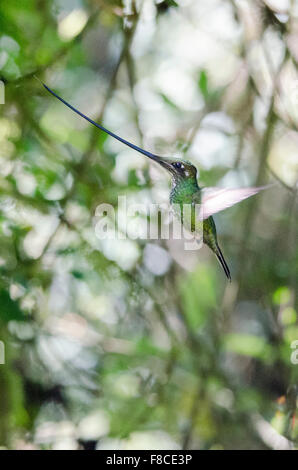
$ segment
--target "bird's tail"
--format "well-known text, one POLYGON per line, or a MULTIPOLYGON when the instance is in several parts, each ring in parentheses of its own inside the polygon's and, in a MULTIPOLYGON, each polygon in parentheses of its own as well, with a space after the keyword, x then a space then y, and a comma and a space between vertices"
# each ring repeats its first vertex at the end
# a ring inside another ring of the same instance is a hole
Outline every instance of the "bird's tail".
POLYGON ((231 280, 231 276, 229 268, 225 260, 220 248, 217 243, 215 253, 226 275, 229 280, 230 282, 231 280))

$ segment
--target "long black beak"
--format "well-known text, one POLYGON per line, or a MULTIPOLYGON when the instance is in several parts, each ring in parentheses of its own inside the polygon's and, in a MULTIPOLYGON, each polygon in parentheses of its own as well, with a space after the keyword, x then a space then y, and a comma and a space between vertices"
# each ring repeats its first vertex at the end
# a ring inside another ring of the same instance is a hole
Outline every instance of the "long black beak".
POLYGON ((45 89, 49 92, 69 108, 76 113, 95 126, 99 129, 105 132, 111 136, 124 144, 146 156, 151 159, 155 161, 165 168, 170 170, 171 166, 169 161, 158 156, 135 145, 112 132, 107 129, 94 121, 75 108, 59 96, 46 85, 42 82, 41 82, 45 89))

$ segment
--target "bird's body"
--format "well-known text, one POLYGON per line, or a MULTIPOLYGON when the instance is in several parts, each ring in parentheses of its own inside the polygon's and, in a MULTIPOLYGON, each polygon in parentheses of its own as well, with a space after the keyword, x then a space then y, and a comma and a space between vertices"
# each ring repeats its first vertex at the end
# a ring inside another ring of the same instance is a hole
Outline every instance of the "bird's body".
POLYGON ((182 223, 190 232, 203 231, 203 241, 216 255, 228 279, 232 280, 229 269, 218 244, 216 228, 212 215, 245 199, 257 193, 267 186, 258 187, 230 189, 212 188, 199 188, 197 180, 197 171, 194 165, 187 161, 175 158, 165 158, 158 156, 139 147, 120 137, 102 126, 83 114, 56 94, 50 88, 43 84, 46 90, 48 91, 68 107, 101 130, 133 149, 141 153, 159 164, 171 174, 172 186, 170 197, 170 202, 178 211, 182 223), (187 205, 192 209, 187 212, 182 208, 187 205))
POLYGON ((172 187, 170 195, 170 204, 180 209, 175 214, 181 218, 182 224, 191 232, 196 232, 203 233, 203 241, 216 255, 223 268, 228 279, 231 280, 231 277, 229 269, 220 249, 217 240, 216 226, 212 216, 210 216, 205 219, 199 216, 199 212, 196 207, 200 208, 202 204, 202 189, 199 187, 196 176, 196 169, 191 163, 179 160, 179 162, 182 166, 182 170, 186 168, 185 170, 189 175, 185 178, 175 174, 172 178, 172 187), (189 206, 191 210, 183 210, 189 206))

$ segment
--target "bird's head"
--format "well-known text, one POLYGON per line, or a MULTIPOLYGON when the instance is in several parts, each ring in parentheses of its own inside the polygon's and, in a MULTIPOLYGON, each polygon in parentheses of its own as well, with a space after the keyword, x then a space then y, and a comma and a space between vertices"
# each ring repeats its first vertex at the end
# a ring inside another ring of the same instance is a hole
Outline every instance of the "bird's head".
POLYGON ((188 161, 177 158, 167 158, 156 156, 150 159, 152 159, 158 163, 170 173, 175 183, 182 180, 195 180, 196 182, 197 176, 197 168, 188 161))

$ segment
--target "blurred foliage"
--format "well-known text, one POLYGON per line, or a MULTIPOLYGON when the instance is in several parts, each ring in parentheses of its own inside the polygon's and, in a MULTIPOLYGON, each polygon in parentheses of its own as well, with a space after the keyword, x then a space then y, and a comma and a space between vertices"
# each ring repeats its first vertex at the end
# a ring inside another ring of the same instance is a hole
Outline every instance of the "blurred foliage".
POLYGON ((298 92, 298 5, 296 1, 164 0, 118 1, 114 0, 12 1, 0 4, 0 77, 4 85, 5 103, 0 105, 0 211, 0 340, 5 344, 5 365, 0 365, 0 446, 17 449, 138 448, 263 449, 285 449, 297 447, 298 434, 297 397, 298 368, 293 343, 298 340, 297 160, 298 92), (104 202, 117 207, 117 195, 125 195, 133 202, 166 202, 169 190, 168 178, 160 169, 87 124, 46 93, 35 75, 86 114, 124 137, 162 155, 183 154, 197 166, 201 185, 237 186, 276 181, 275 187, 217 216, 219 237, 234 279, 229 286, 214 256, 206 249, 188 253, 176 240, 99 240, 95 235, 95 207, 104 202))

